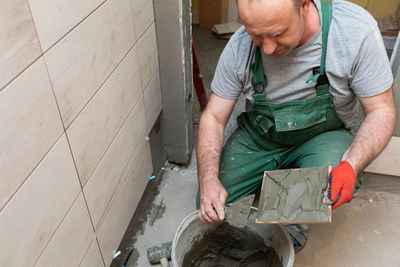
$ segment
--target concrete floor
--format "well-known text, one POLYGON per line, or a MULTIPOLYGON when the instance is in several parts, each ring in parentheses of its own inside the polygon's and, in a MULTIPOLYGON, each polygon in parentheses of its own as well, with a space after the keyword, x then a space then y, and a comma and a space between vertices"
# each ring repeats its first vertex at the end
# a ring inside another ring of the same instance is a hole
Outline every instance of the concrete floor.
MULTIPOLYGON (((400 215, 400 177, 393 177, 370 174, 366 174, 364 184, 351 203, 343 206, 333 212, 331 224, 318 224, 310 225, 310 233, 308 243, 304 249, 295 255, 295 267, 311 266, 315 267, 358 266, 400 266, 400 231, 399 227, 400 215)), ((169 164, 165 166, 161 184, 159 186, 159 193, 152 204, 152 209, 148 215, 143 231, 135 236, 137 241, 134 245, 140 255, 136 260, 132 260, 126 265, 130 267, 137 266, 143 267, 158 266, 148 264, 146 252, 147 248, 164 242, 173 240, 175 232, 183 218, 195 210, 195 197, 197 190, 196 164, 194 155, 190 164, 184 168, 169 164)))
MULTIPOLYGON (((310 266, 400 266, 400 231, 399 227, 400 215, 400 177, 394 177, 372 174, 366 174, 364 184, 351 203, 343 206, 333 212, 332 223, 310 225, 310 233, 308 243, 304 249, 296 254, 295 267, 310 266)), ((163 175, 156 178, 161 180, 158 189, 159 193, 155 197, 153 203, 148 203, 149 211, 140 230, 132 236, 132 245, 135 249, 127 265, 131 267, 136 266, 144 267, 161 265, 150 265, 147 259, 146 249, 154 245, 173 240, 176 229, 185 216, 195 210, 195 198, 197 190, 197 174, 195 156, 193 155, 190 164, 184 167, 166 163, 163 169, 163 175)), ((208 89, 218 56, 227 41, 218 40, 207 30, 194 27, 193 33, 200 59, 200 64, 207 89, 208 89)), ((195 130, 198 122, 199 114, 198 107, 195 103, 194 118, 195 130)), ((244 100, 232 116, 236 117, 244 108, 244 100)), ((235 128, 235 122, 231 119, 226 136, 235 128)))

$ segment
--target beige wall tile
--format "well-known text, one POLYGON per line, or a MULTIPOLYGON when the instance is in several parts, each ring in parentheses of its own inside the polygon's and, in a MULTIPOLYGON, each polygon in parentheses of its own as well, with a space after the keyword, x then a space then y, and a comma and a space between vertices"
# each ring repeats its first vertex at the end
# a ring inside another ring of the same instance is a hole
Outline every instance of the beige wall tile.
POLYGON ((118 193, 105 219, 102 223, 98 231, 98 236, 100 247, 107 267, 109 266, 113 258, 114 253, 118 246, 123 236, 140 199, 147 184, 149 175, 152 173, 152 168, 150 148, 149 144, 147 141, 139 156, 130 170, 126 179, 122 184, 118 193))
POLYGON ((131 0, 132 2, 133 15, 136 34, 136 38, 139 39, 148 27, 154 20, 153 1, 149 0, 131 0))
POLYGON ((142 84, 143 88, 146 88, 154 74, 158 69, 158 56, 156 39, 155 28, 154 22, 147 30, 138 42, 139 62, 141 73, 142 84))
POLYGON ((82 267, 104 267, 104 264, 102 260, 100 252, 96 239, 94 239, 91 244, 89 249, 86 254, 83 260, 79 266, 82 267))
POLYGON ((124 170, 132 165, 137 156, 142 145, 145 140, 146 130, 146 122, 144 114, 144 110, 143 101, 139 101, 133 110, 125 123, 95 170, 84 188, 84 191, 88 205, 91 217, 96 228, 105 212, 116 189, 118 184, 122 182, 127 175, 124 170))
POLYGON ((80 22, 105 0, 68 0, 68 3, 64 0, 28 0, 39 38, 43 51, 47 50, 63 36, 80 22))
POLYGON ((83 259, 94 237, 94 233, 84 199, 82 194, 80 194, 73 205, 42 254, 35 266, 42 267, 56 266, 59 267, 66 266, 64 267, 78 266, 83 259))
MULTIPOLYGON (((148 0, 131 0, 132 4, 132 6, 136 11, 137 9, 137 12, 143 9, 148 4, 146 3, 151 1, 148 0)), ((137 16, 137 13, 133 13, 136 14, 137 16)))
POLYGON ((27 4, 25 0, 18 0, 8 1, 4 0, 0 2, 0 84, 0 89, 15 77, 37 58, 41 55, 41 51, 30 12, 27 4))
POLYGON ((20 189, 0 213, 0 266, 32 266, 56 230, 65 215, 80 191, 80 187, 66 138, 63 135, 34 171, 20 189))
POLYGON ((73 155, 75 160, 80 178, 84 185, 102 157, 131 111, 138 100, 142 93, 137 56, 137 51, 134 47, 126 58, 122 62, 76 119, 67 130, 67 134, 69 138, 73 155))
POLYGON ((146 113, 147 127, 147 133, 149 133, 162 109, 162 99, 160 81, 159 73, 157 72, 153 77, 148 86, 145 90, 144 93, 144 100, 146 113))
POLYGON ((2 208, 39 162, 55 143, 62 133, 63 129, 61 121, 52 90, 46 71, 43 59, 39 59, 16 79, 0 92, 0 123, 1 127, 0 140, 0 209, 2 208))
POLYGON ((95 93, 133 45, 135 41, 130 0, 109 0, 93 13, 44 55, 64 122, 67 128, 81 110, 95 93))

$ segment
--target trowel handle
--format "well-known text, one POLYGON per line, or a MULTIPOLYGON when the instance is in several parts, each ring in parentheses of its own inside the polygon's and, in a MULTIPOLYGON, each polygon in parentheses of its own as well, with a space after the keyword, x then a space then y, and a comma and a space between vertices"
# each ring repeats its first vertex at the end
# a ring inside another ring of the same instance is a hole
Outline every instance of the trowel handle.
POLYGON ((169 263, 167 258, 161 258, 160 261, 161 266, 164 267, 169 267, 169 263))

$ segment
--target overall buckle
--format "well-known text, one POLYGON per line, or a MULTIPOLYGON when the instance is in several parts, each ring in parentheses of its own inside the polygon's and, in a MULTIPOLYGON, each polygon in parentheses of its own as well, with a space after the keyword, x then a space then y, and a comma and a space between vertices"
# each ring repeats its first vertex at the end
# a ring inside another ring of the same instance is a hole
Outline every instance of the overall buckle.
MULTIPOLYGON (((320 67, 318 66, 319 67, 315 67, 312 69, 313 77, 317 76, 316 82, 315 80, 314 80, 316 83, 316 87, 327 84, 329 84, 329 81, 327 76, 326 73, 321 73, 320 71, 320 67)), ((312 77, 310 80, 313 79, 312 77)))
POLYGON ((260 94, 264 93, 264 89, 267 84, 267 78, 265 74, 264 73, 264 77, 263 82, 261 82, 255 83, 254 78, 254 77, 252 78, 251 83, 254 89, 255 93, 256 94, 260 94))

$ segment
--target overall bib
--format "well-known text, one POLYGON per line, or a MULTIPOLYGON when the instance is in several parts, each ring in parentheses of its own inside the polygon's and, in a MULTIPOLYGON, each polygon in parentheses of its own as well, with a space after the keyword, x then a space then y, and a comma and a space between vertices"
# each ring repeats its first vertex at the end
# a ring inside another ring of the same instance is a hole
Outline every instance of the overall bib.
MULTIPOLYGON (((329 92, 329 82, 325 72, 325 61, 329 28, 332 16, 332 3, 328 1, 321 1, 322 19, 322 51, 320 67, 313 69, 313 76, 309 79, 316 82, 316 96, 310 99, 291 101, 278 104, 267 102, 264 93, 267 78, 265 77, 260 47, 256 47, 254 62, 251 66, 253 77, 252 82, 254 89, 252 111, 242 113, 238 118, 238 128, 229 139, 224 147, 221 157, 219 177, 228 194, 227 203, 233 202, 247 195, 254 193, 261 185, 264 171, 279 169, 317 167, 330 165, 334 168, 338 166, 344 153, 350 145, 353 139, 352 135, 346 130, 335 110, 333 99, 329 92)), ((361 184, 362 177, 360 174, 355 189, 357 190, 361 184)), ((199 200, 197 196, 197 207, 199 207, 199 200)))

